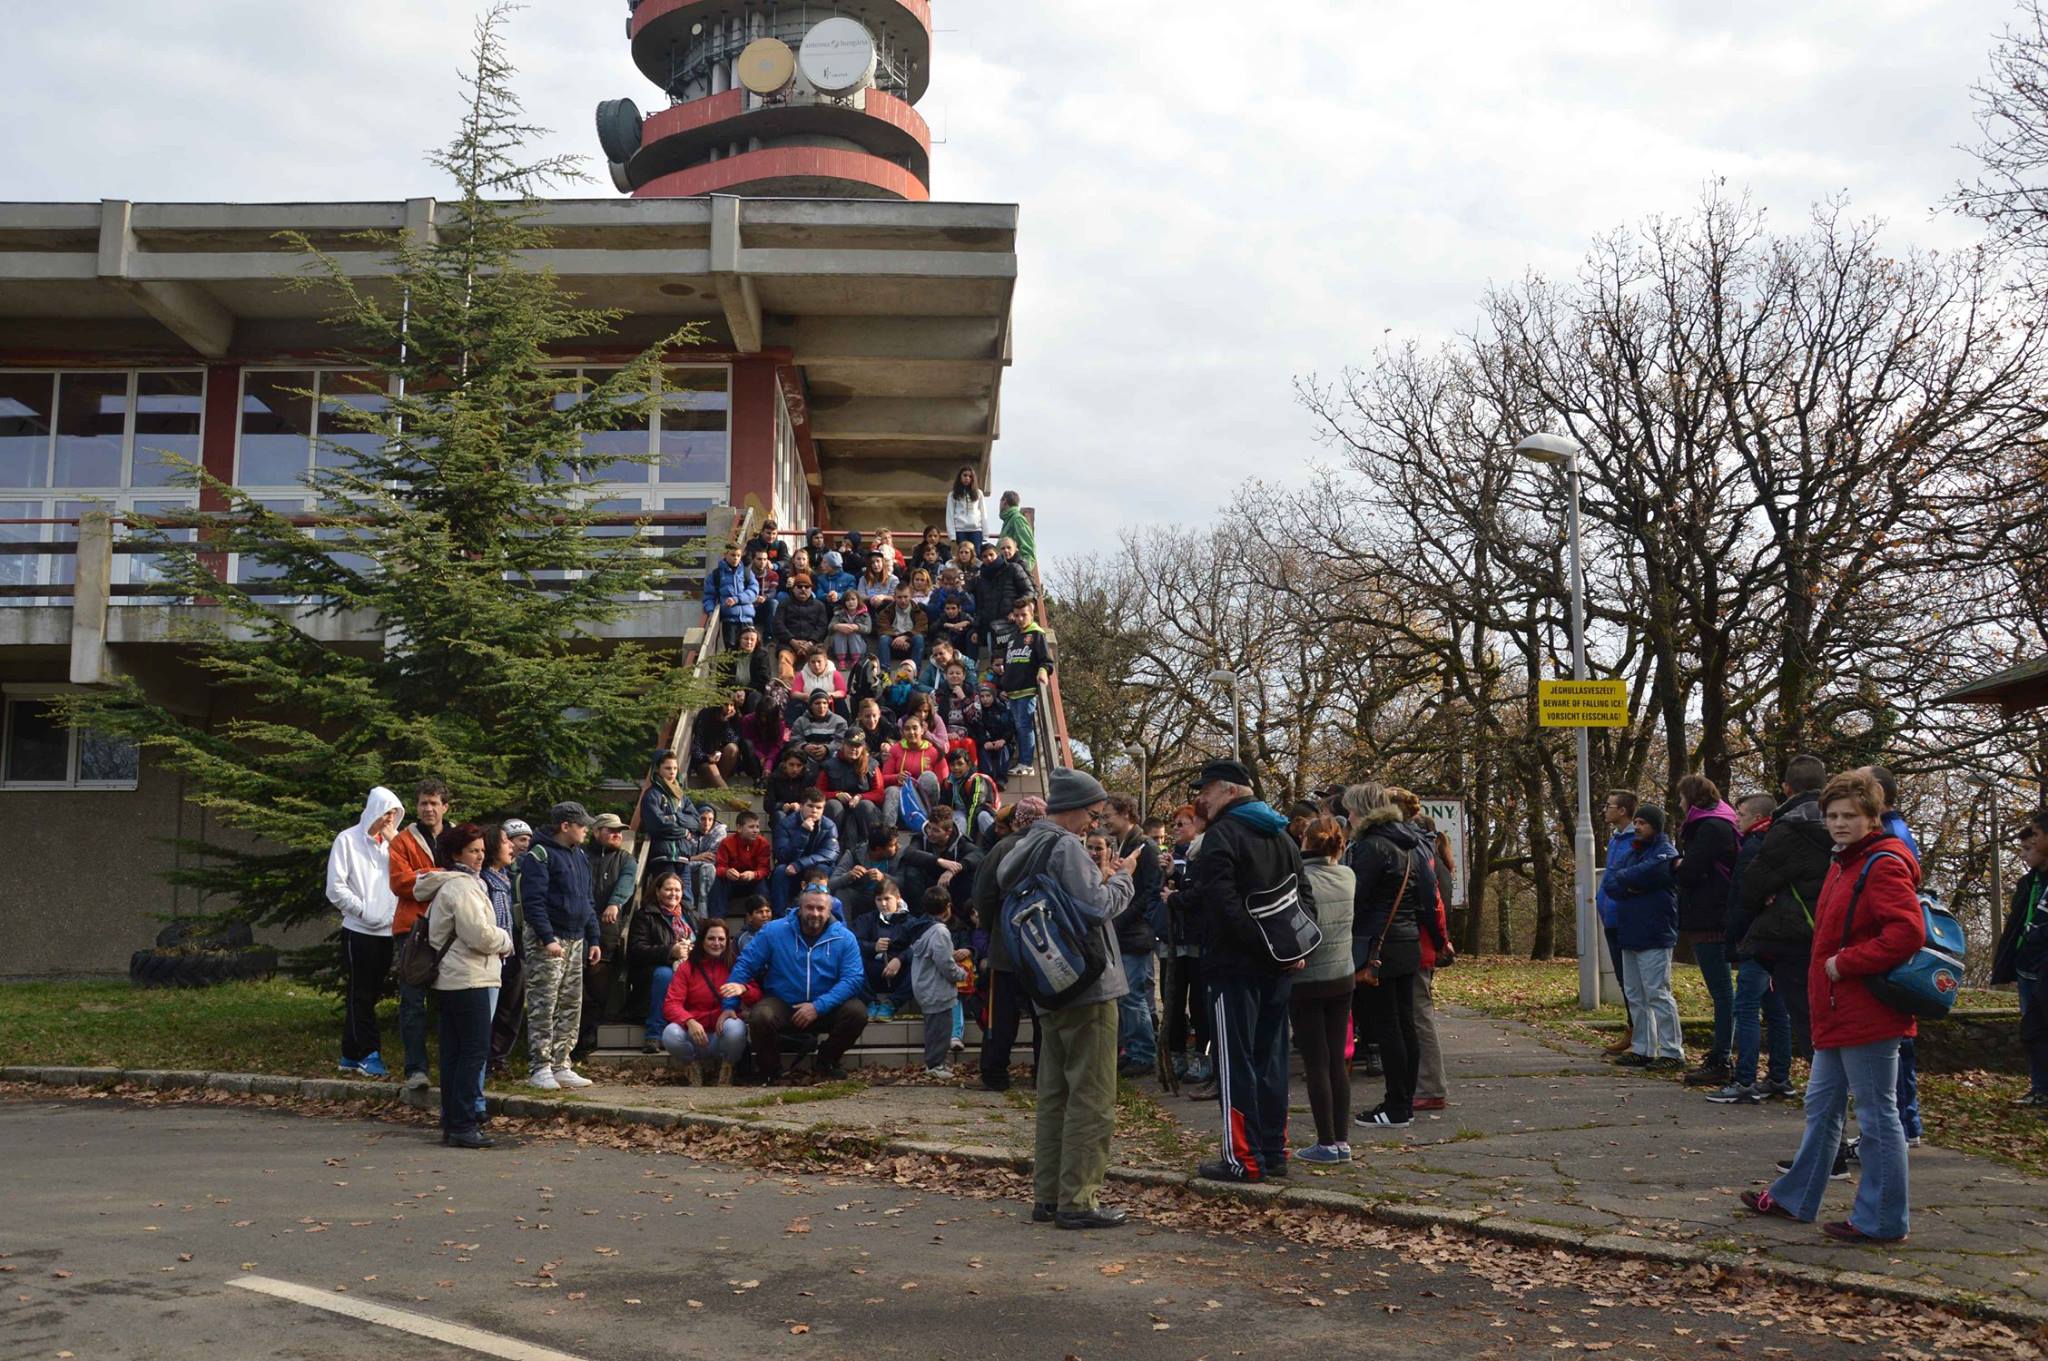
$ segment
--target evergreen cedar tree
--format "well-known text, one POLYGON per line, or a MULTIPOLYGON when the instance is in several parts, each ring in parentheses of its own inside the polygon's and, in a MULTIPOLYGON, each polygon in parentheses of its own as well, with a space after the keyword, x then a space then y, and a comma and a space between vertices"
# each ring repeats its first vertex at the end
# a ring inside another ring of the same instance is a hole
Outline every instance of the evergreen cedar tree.
MULTIPOLYGON (((465 119, 448 146, 429 158, 460 187, 435 241, 380 235, 397 270, 388 287, 365 293, 336 259, 302 236, 292 243, 308 257, 306 286, 332 295, 346 347, 334 356, 380 395, 401 377, 406 395, 385 404, 322 406, 322 423, 361 438, 324 448, 307 483, 316 503, 337 515, 310 533, 189 463, 181 475, 226 501, 189 544, 169 528, 155 535, 172 594, 214 599, 223 620, 196 637, 196 662, 218 693, 239 695, 231 716, 210 724, 152 701, 132 679, 69 700, 66 720, 135 742, 186 779, 187 796, 212 814, 208 838, 183 842, 171 882, 198 891, 217 917, 279 927, 333 918, 323 892, 323 864, 335 831, 356 819, 366 790, 381 783, 404 793, 429 773, 453 786, 457 816, 525 812, 585 794, 605 775, 637 772, 664 717, 712 701, 668 658, 633 645, 583 651, 576 643, 672 576, 701 574, 700 551, 646 553, 644 527, 598 536, 576 492, 609 462, 584 455, 581 435, 622 413, 639 420, 658 404, 662 352, 700 340, 692 327, 665 337, 557 409, 565 383, 554 350, 612 334, 618 314, 576 307, 551 275, 523 267, 519 254, 548 244, 532 220, 536 193, 576 174, 572 158, 517 159, 540 130, 524 123, 503 41, 506 8, 494 8, 477 23, 465 119), (370 618, 386 647, 365 656, 324 643, 315 631, 344 613, 370 618), (199 555, 233 552, 262 573, 244 584, 218 582, 199 555), (280 611, 279 598, 311 603, 280 611)), ((332 943, 295 961, 332 979, 338 954, 332 943)))

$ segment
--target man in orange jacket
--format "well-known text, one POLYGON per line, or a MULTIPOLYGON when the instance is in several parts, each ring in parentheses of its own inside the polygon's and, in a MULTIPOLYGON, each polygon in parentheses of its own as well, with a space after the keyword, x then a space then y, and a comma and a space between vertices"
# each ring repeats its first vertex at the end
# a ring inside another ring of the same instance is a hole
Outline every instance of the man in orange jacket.
MULTIPOLYGON (((436 870, 434 844, 446 821, 451 795, 446 783, 433 776, 422 780, 416 788, 415 820, 392 840, 390 850, 390 885, 398 901, 393 921, 394 954, 402 956, 407 935, 428 911, 415 894, 418 875, 436 870)), ((399 981, 399 1026, 403 1050, 406 1089, 425 1090, 429 1084, 426 1044, 427 1025, 426 992, 399 981)))

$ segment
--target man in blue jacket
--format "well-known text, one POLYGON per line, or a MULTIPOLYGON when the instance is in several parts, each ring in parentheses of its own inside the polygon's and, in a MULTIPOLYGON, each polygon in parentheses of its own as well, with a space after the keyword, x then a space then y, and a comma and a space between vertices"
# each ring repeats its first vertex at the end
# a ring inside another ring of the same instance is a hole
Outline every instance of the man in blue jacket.
MULTIPOLYGON (((1633 821, 1639 800, 1634 791, 1615 789, 1609 791, 1603 800, 1602 815, 1611 832, 1604 864, 1610 870, 1634 839, 1633 821)), ((1616 924, 1616 901, 1610 894, 1603 874, 1596 896, 1596 905, 1610 962, 1618 979, 1621 971, 1621 950, 1616 924)), ((1618 1054, 1631 1049, 1635 1018, 1624 993, 1625 1022, 1628 1028, 1605 1052, 1618 1054)))
POLYGON ((736 648, 741 627, 754 622, 756 605, 761 591, 760 580, 742 560, 741 546, 728 543, 720 561, 714 564, 706 579, 702 602, 707 620, 715 608, 720 614, 725 648, 736 648))
POLYGON ((1628 843, 1612 853, 1602 880, 1602 895, 1613 902, 1623 987, 1634 1022, 1632 1049, 1617 1060, 1620 1066, 1658 1069, 1683 1068, 1685 1060, 1678 1008, 1671 986, 1671 967, 1678 934, 1678 911, 1675 872, 1678 853, 1666 834, 1666 816, 1659 805, 1644 803, 1637 806, 1628 843))
POLYGON ((580 1029, 585 964, 596 965, 603 959, 597 913, 593 907, 592 862, 582 849, 593 820, 580 803, 563 801, 550 810, 547 824, 517 863, 517 894, 524 920, 531 1085, 542 1090, 574 1089, 594 1085, 571 1067, 571 1053, 580 1029))
POLYGON ((801 895, 794 914, 778 918, 755 933, 720 991, 728 1005, 735 1005, 749 983, 758 983, 764 993, 746 1016, 757 1076, 764 1081, 775 1081, 781 1074, 780 1035, 790 1029, 822 1035, 813 1061, 816 1076, 830 1080, 847 1076, 839 1061, 864 1030, 869 1016, 861 995, 863 974, 859 948, 849 928, 833 919, 830 894, 814 890, 801 895))

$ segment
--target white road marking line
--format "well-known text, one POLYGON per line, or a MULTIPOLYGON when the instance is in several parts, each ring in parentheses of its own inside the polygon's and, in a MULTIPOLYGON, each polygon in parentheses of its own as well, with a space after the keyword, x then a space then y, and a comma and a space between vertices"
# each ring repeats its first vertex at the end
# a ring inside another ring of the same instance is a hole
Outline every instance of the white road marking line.
POLYGON ((584 1361, 572 1354, 343 1294, 280 1280, 251 1275, 230 1279, 225 1284, 432 1339, 509 1361, 584 1361))

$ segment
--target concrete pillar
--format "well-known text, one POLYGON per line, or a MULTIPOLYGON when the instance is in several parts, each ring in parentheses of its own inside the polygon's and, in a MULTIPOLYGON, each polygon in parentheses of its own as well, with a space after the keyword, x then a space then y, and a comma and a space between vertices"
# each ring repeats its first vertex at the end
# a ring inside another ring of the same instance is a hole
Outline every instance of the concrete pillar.
POLYGON ((706 513, 706 568, 708 572, 713 557, 722 552, 726 545, 734 542, 741 512, 733 506, 725 504, 711 506, 706 513))
POLYGON ((68 676, 72 684, 89 685, 102 683, 108 675, 106 636, 110 601, 113 521, 107 510, 89 510, 80 517, 74 580, 72 627, 68 676))

